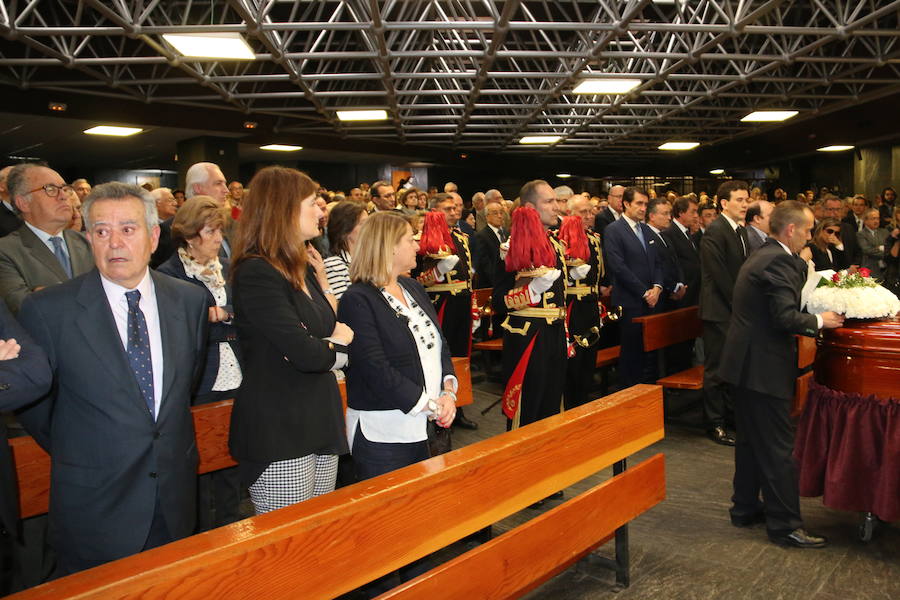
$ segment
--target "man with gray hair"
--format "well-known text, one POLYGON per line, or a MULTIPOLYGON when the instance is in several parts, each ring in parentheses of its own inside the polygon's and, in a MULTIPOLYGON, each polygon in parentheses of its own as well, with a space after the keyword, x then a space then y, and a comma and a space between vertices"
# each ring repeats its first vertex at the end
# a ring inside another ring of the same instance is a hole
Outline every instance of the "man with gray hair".
POLYGON ((170 188, 164 187, 159 187, 150 192, 156 203, 158 219, 161 224, 174 216, 178 208, 177 202, 170 188))
POLYGON ((18 415, 29 434, 51 455, 50 510, 51 543, 58 555, 56 576, 62 576, 149 549, 192 534, 196 517, 196 470, 198 462, 190 404, 193 381, 203 363, 207 330, 207 303, 204 289, 149 270, 148 263, 159 236, 155 201, 145 190, 133 185, 113 182, 97 186, 84 202, 82 210, 95 268, 69 281, 31 295, 23 304, 19 321, 48 354, 56 383, 50 394, 18 415))
MULTIPOLYGON (((210 197, 222 207, 226 207, 229 190, 223 173, 215 163, 201 162, 193 165, 189 168, 186 174, 185 192, 188 199, 201 195, 210 197)), ((172 215, 168 218, 161 217, 159 241, 150 261, 150 266, 155 269, 169 258, 175 251, 175 247, 171 240, 172 215)), ((220 249, 220 257, 231 258, 231 249, 229 240, 231 231, 231 221, 229 220, 223 230, 223 240, 220 249)))
POLYGON ((561 218, 568 215, 569 213, 568 201, 575 195, 571 187, 566 185, 562 185, 554 188, 554 192, 556 195, 557 205, 556 207, 557 213, 561 218))
POLYGON ((12 165, 0 169, 0 237, 4 237, 9 234, 18 229, 23 223, 12 203, 7 184, 7 179, 9 172, 13 169, 12 165))
POLYGON ((90 270, 92 262, 88 243, 80 233, 67 228, 72 218, 72 207, 68 198, 72 190, 58 173, 47 167, 30 163, 16 165, 8 174, 7 183, 11 197, 25 222, 15 231, 0 239, 0 294, 13 314, 17 313, 25 297, 37 290, 60 283, 90 270))

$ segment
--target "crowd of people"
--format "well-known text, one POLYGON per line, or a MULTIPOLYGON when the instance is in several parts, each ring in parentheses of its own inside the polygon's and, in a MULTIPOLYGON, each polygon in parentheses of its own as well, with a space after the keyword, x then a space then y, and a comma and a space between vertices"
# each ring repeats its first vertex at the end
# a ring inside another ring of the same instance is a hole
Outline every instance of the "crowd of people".
MULTIPOLYGON (((644 349, 636 317, 699 304, 704 336, 673 351, 665 362, 672 371, 704 363, 703 406, 708 436, 717 443, 737 446, 733 524, 746 525, 765 519, 773 541, 804 547, 824 545, 823 539, 803 531, 787 449, 792 445, 785 398, 794 376, 780 363, 749 368, 750 358, 735 352, 758 345, 768 361, 792 333, 808 334, 841 324, 840 315, 800 313, 799 290, 809 270, 867 268, 896 293, 900 250, 900 208, 890 187, 875 200, 808 191, 791 201, 781 188, 768 195, 740 181, 726 180, 713 195, 661 193, 615 184, 600 197, 536 180, 525 183, 511 201, 496 189, 475 193, 467 204, 454 183, 426 190, 379 181, 342 192, 328 191, 304 173, 284 167, 263 167, 247 184, 227 180, 217 164, 200 162, 187 169, 184 191, 108 182, 92 187, 84 178, 69 183, 46 165, 21 164, 0 169, 0 362, 2 410, 15 411, 15 419, 51 456, 49 535, 56 578, 238 520, 242 492, 247 491, 257 515, 330 492, 335 488, 341 455, 352 454, 352 473, 359 481, 408 465, 450 448, 434 442, 452 426, 477 428, 456 405, 457 382, 451 357, 469 357, 473 339, 503 338, 503 412, 511 430, 590 401, 598 347, 621 345, 617 374, 619 387, 657 380, 658 361, 644 349), (199 477, 190 406, 235 398, 228 446, 239 466, 199 477), (491 288, 491 311, 476 305, 475 289, 491 288), (347 409, 343 412, 338 385, 346 377, 347 409), (760 383, 750 375, 785 372, 760 383), (621 315, 614 328, 606 315, 621 315)), ((8 456, 1 456, 3 555, 17 560, 15 492, 8 456)), ((21 564, 3 573, 6 588, 23 585, 21 564)))

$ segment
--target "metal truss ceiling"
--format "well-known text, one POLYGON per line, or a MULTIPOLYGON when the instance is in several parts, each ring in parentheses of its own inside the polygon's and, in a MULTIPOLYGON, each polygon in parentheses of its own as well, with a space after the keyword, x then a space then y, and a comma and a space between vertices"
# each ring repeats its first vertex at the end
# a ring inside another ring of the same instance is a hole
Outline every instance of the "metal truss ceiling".
POLYGON ((801 118, 900 91, 900 0, 731 1, 727 0, 474 1, 144 0, 7 0, 0 5, 0 83, 27 89, 37 88, 157 103, 223 108, 278 117, 280 132, 331 134, 368 143, 383 140, 466 151, 646 160, 661 142, 687 139, 712 144, 760 131, 760 126, 739 123, 743 114, 768 107, 801 110, 801 118), (161 39, 165 32, 241 32, 257 53, 254 61, 184 60, 161 39), (629 95, 574 95, 571 89, 584 77, 616 77, 625 74, 643 83, 629 95), (353 108, 386 108, 389 121, 351 124, 338 122, 334 111, 353 108), (549 148, 518 145, 522 135, 559 134, 561 141, 549 148))

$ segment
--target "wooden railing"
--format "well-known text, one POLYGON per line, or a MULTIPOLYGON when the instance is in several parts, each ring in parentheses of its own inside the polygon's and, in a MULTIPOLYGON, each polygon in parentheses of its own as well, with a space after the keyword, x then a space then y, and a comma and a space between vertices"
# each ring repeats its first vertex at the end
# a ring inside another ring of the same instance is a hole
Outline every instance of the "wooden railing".
POLYGON ((252 518, 39 586, 15 596, 22 599, 171 598, 206 600, 213 598, 319 599, 339 596, 453 543, 615 463, 620 473, 593 489, 390 592, 387 597, 472 598, 509 598, 533 588, 585 555, 633 517, 665 498, 663 456, 657 455, 633 469, 622 471, 625 458, 663 438, 663 413, 660 387, 639 385, 598 400, 568 412, 286 508, 252 518))
MULTIPOLYGON (((20 516, 24 518, 46 513, 49 505, 50 467, 50 457, 30 436, 9 439, 15 465, 19 490, 20 516)), ((192 408, 197 445, 200 461, 198 468, 200 474, 227 468, 236 464, 228 451, 228 438, 233 400, 226 400, 221 402, 197 406, 192 408)), ((469 358, 452 358, 459 383, 457 405, 464 406, 473 403, 469 358)), ((342 380, 339 385, 342 401, 346 409, 346 392, 342 380)))

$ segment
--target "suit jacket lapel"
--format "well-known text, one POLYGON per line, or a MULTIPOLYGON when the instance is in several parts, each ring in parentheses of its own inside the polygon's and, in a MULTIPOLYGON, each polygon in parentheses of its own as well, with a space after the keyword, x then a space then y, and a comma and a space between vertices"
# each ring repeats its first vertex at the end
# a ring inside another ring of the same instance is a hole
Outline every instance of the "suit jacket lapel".
POLYGON ((77 325, 87 344, 99 359, 98 363, 108 370, 112 380, 121 382, 131 389, 130 396, 143 413, 150 417, 147 407, 130 365, 117 328, 108 300, 101 284, 99 272, 95 270, 85 277, 77 295, 77 301, 84 308, 76 317, 77 325))
POLYGON ((83 244, 79 243, 78 237, 84 239, 82 234, 78 232, 70 230, 64 230, 63 234, 69 253, 73 274, 76 276, 91 270, 94 266, 93 255, 89 252, 85 254, 83 244))
POLYGON ((166 400, 174 382, 175 374, 175 365, 179 364, 178 353, 179 347, 187 347, 187 341, 182 337, 184 316, 177 303, 176 297, 163 276, 151 270, 151 276, 154 281, 163 351, 163 384, 159 420, 166 411, 168 404, 166 400))
POLYGON ((28 226, 23 224, 18 231, 23 245, 29 253, 57 276, 61 281, 65 281, 69 279, 68 275, 63 269, 59 261, 46 245, 34 234, 28 226))

